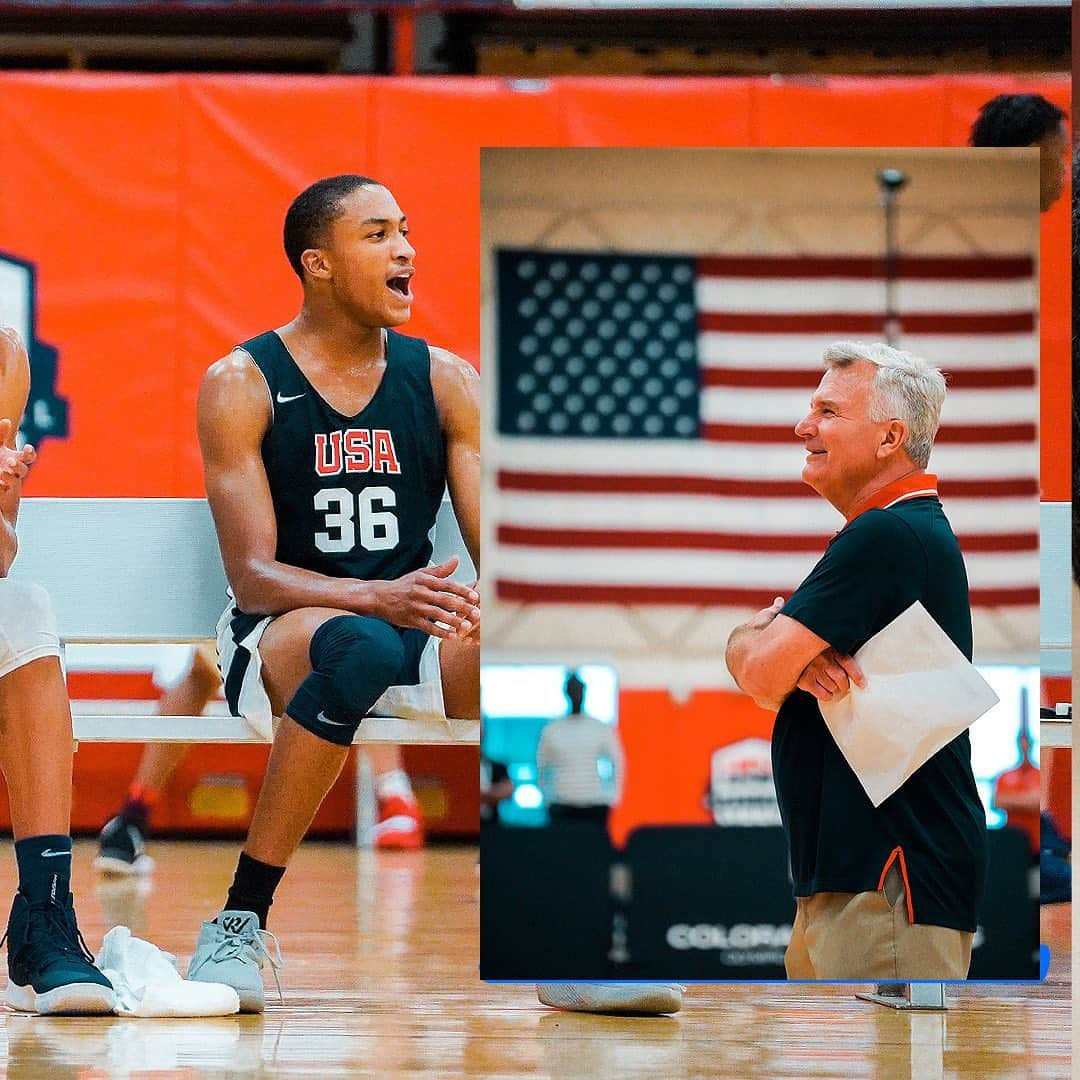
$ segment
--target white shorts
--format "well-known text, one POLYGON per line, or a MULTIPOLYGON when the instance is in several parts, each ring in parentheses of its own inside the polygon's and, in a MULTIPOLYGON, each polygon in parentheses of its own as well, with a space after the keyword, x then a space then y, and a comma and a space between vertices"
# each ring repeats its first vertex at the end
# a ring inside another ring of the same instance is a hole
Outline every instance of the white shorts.
POLYGON ((36 583, 0 577, 0 677, 6 676, 17 669, 43 657, 61 655, 60 644, 50 599, 45 589, 36 583))
MULTIPOLYGON (((238 637, 233 625, 236 608, 231 603, 222 614, 217 627, 218 653, 225 684, 226 699, 233 714, 243 716, 251 728, 265 741, 273 741, 273 716, 268 696, 261 679, 261 659, 258 647, 262 636, 274 617, 266 617, 245 628, 238 637)), ((439 654, 439 638, 429 636, 420 655, 418 683, 389 687, 369 711, 369 715, 419 720, 444 719, 445 715, 439 654)))

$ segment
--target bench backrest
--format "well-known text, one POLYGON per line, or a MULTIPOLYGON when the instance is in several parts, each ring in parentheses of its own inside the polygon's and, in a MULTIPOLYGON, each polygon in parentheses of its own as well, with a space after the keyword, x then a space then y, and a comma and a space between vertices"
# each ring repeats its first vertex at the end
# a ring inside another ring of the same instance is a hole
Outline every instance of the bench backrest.
MULTIPOLYGON (((213 637, 215 624, 226 604, 226 583, 209 506, 203 499, 136 499, 27 498, 22 501, 18 525, 19 551, 11 576, 36 581, 50 593, 61 636, 69 642, 181 642, 213 637)), ((469 581, 475 576, 448 500, 444 499, 435 529, 436 562, 456 552, 464 562, 455 577, 469 581)))

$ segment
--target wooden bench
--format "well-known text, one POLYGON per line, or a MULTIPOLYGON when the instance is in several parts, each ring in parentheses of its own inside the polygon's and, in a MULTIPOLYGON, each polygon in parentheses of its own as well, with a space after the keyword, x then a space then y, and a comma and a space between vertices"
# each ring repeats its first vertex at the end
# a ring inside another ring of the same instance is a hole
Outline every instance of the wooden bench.
MULTIPOLYGON (((119 651, 136 644, 190 643, 213 638, 216 622, 226 604, 226 582, 208 503, 199 499, 102 499, 24 498, 18 526, 20 549, 10 576, 38 582, 50 593, 64 647, 89 644, 114 646, 119 651)), ((75 740, 82 742, 162 742, 257 743, 262 741, 241 718, 226 716, 103 715, 79 701, 72 701, 75 740)), ((355 738, 356 743, 446 744, 479 743, 479 721, 468 720, 418 721, 374 716, 364 721, 355 738)), ((448 500, 444 500, 437 522, 434 559, 439 562, 456 552, 463 559, 455 578, 471 581, 475 575, 448 500)))

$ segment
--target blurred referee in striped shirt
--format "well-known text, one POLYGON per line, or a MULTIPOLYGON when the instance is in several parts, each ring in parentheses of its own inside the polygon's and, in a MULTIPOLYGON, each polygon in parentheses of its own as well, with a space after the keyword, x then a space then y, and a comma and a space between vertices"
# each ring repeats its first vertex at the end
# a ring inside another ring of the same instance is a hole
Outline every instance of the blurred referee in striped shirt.
POLYGON ((567 821, 588 821, 606 826, 610 807, 620 800, 623 772, 623 752, 614 726, 587 715, 582 709, 586 686, 576 672, 570 672, 564 688, 570 709, 569 715, 550 721, 543 729, 537 751, 538 777, 552 823, 567 821))

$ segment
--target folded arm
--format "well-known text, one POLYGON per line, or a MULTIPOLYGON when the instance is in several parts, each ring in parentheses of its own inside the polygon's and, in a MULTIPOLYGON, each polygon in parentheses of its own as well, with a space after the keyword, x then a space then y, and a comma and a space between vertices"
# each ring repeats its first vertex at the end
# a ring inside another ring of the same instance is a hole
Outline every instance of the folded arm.
POLYGON ((763 708, 773 711, 798 687, 812 694, 819 700, 828 701, 847 692, 851 680, 862 686, 864 682, 861 670, 851 658, 838 653, 823 639, 800 623, 780 613, 783 599, 778 597, 774 603, 734 630, 727 641, 726 663, 737 684, 763 708))

